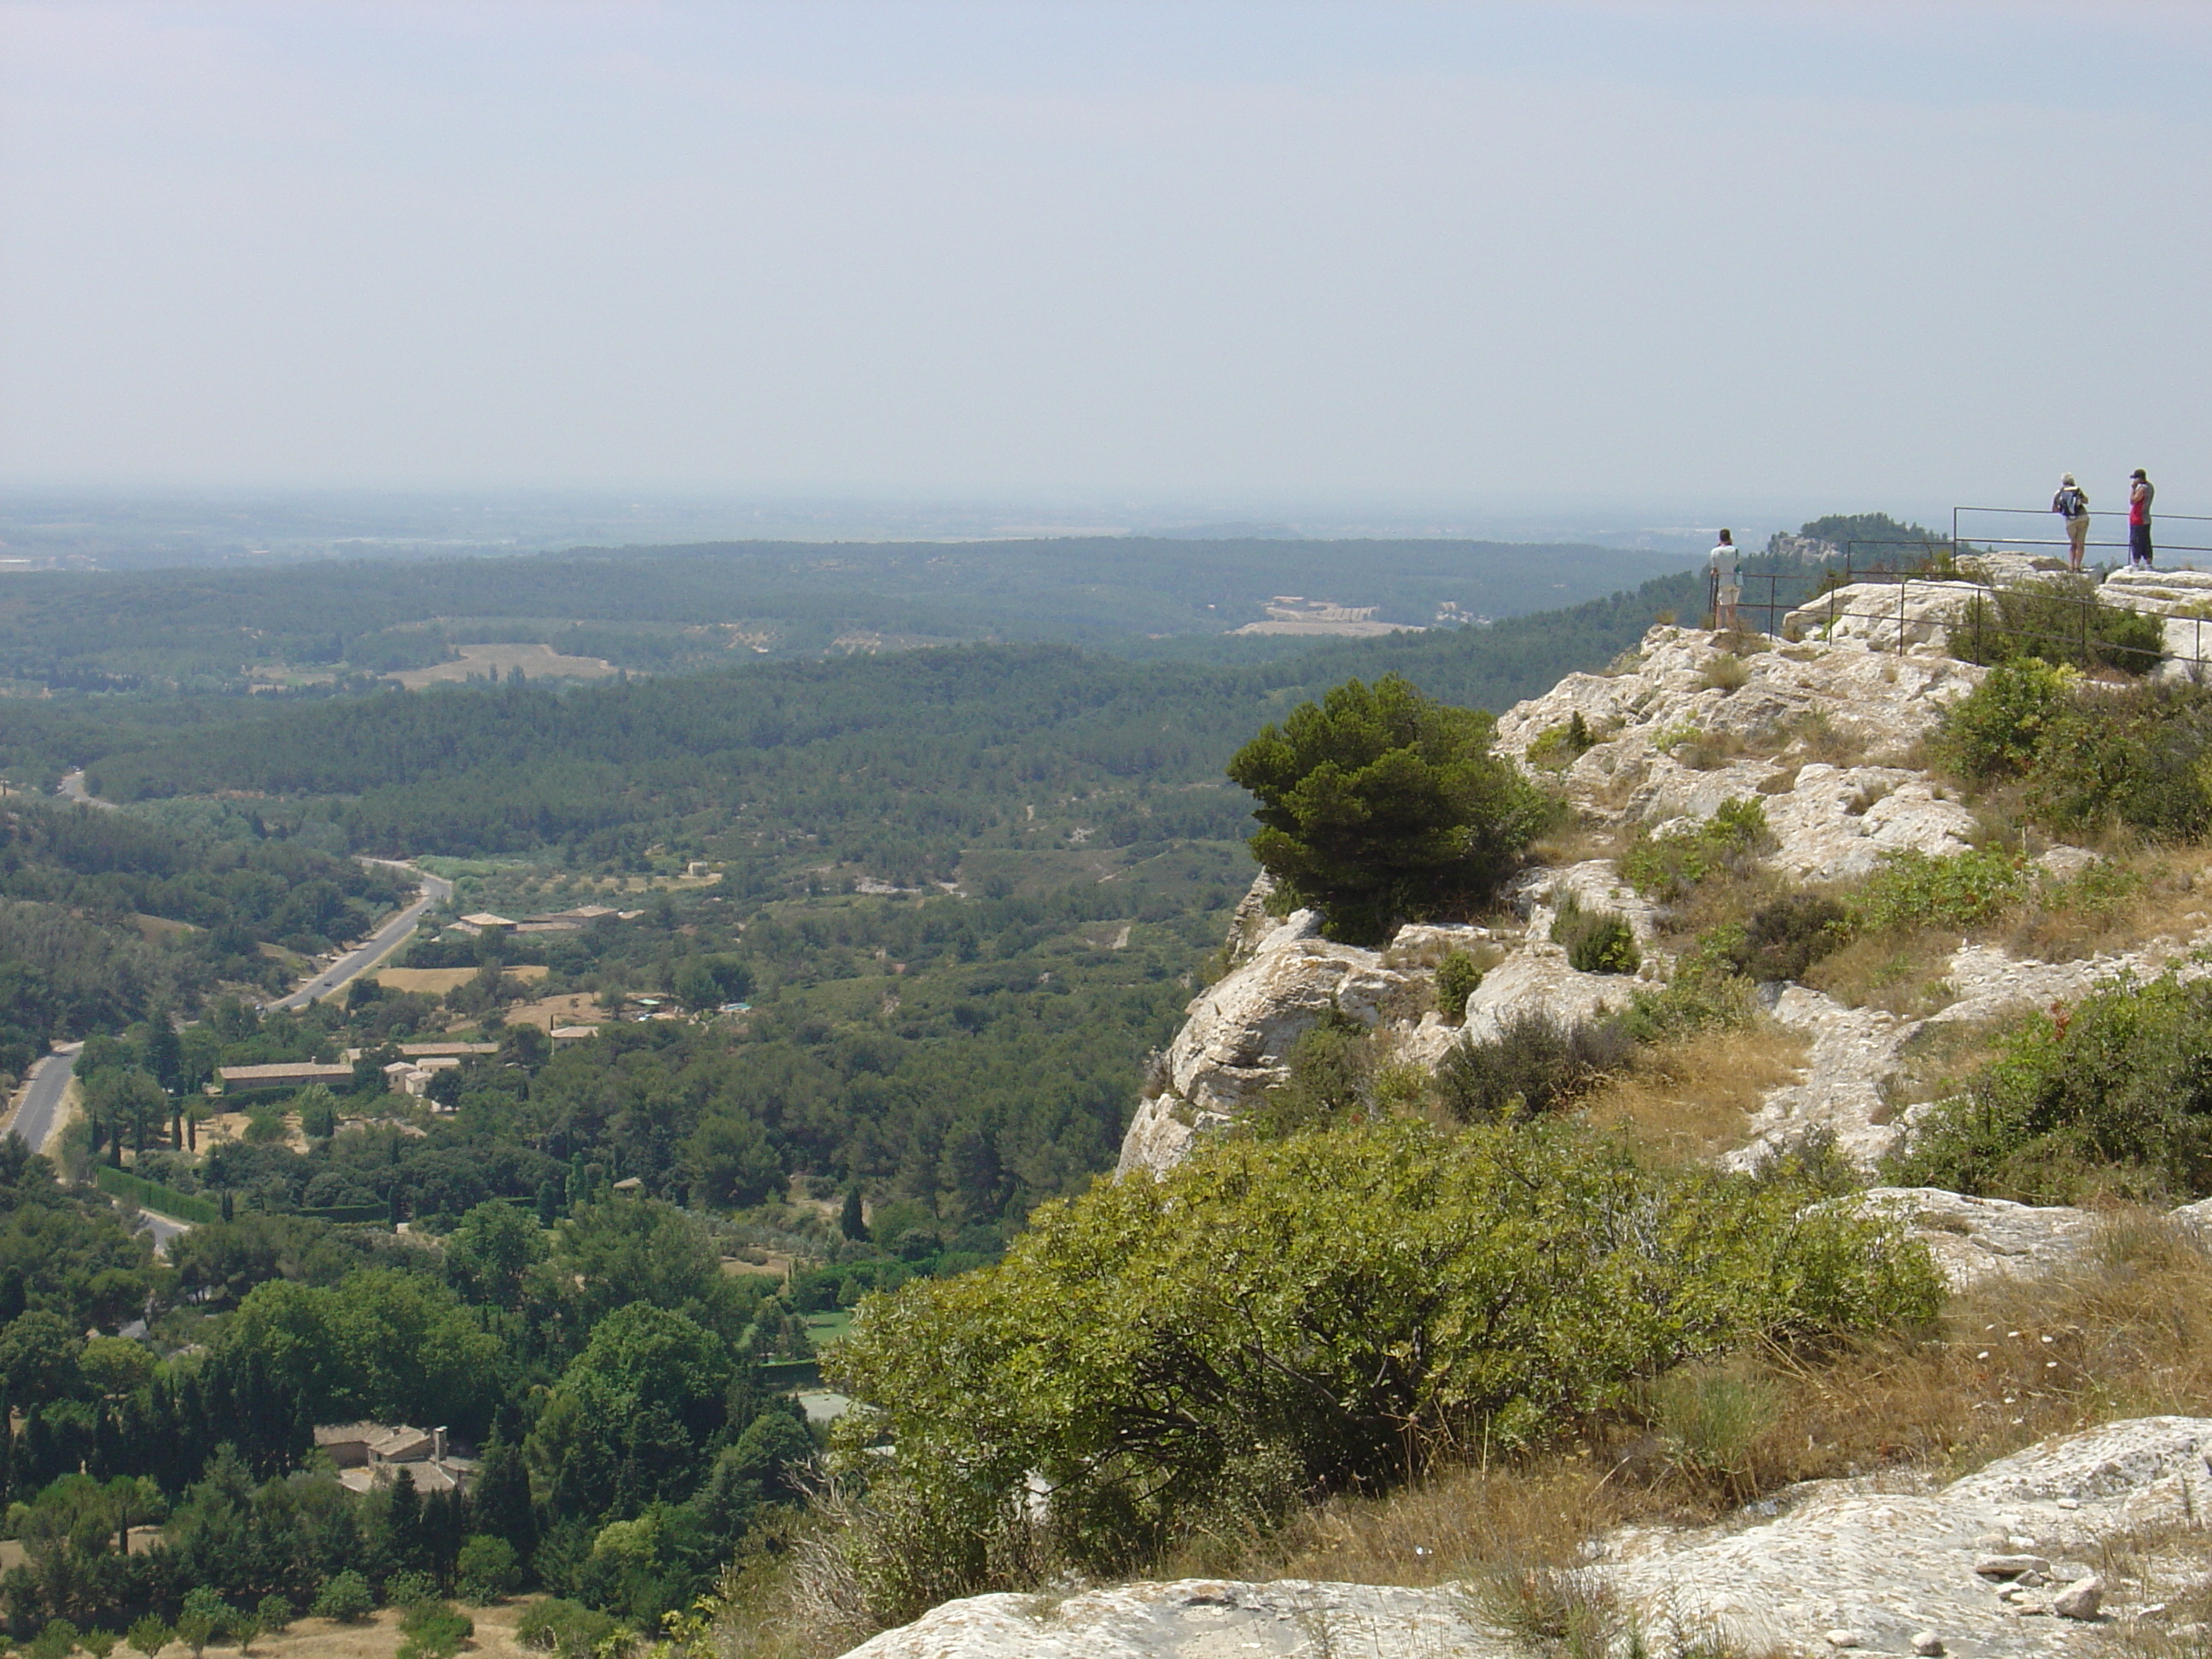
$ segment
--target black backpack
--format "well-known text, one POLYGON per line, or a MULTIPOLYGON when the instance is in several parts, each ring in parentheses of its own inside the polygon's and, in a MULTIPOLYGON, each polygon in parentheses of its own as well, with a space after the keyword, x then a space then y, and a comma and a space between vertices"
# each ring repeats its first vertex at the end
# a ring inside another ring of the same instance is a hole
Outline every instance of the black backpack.
POLYGON ((2083 515, 2087 509, 2087 496, 2078 489, 2063 489, 2058 494, 2056 504, 2062 516, 2069 519, 2083 515))

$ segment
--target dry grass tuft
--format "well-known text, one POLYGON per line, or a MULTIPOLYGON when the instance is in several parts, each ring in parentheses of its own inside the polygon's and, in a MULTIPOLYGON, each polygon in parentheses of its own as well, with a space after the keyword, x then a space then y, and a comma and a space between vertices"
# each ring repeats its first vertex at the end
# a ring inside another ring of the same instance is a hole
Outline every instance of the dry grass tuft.
POLYGON ((1629 843, 1629 830, 1624 826, 1602 824, 1578 817, 1575 822, 1542 836, 1531 844, 1528 855, 1533 863, 1556 867, 1597 859, 1619 859, 1629 843))
POLYGON ((1589 1097, 1583 1113, 1594 1124, 1622 1131, 1646 1158, 1666 1164, 1706 1160, 1744 1143, 1748 1120, 1767 1091, 1798 1080, 1809 1046, 1808 1036, 1764 1018, 1748 1029, 1714 1030, 1640 1051, 1632 1070, 1613 1079, 1589 1097))
POLYGON ((1862 935, 1815 963, 1806 974, 1805 984, 1850 1006, 1877 1008, 1907 1018, 1924 1018, 1954 1001, 1955 991, 1944 977, 1960 935, 1957 931, 1926 930, 1903 933, 1890 932, 1862 935))

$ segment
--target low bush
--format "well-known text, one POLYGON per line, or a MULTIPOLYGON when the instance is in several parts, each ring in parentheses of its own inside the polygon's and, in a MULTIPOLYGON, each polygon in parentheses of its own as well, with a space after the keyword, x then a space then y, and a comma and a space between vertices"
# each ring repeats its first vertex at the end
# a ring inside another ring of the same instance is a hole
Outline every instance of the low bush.
POLYGON ((1529 765, 1552 770, 1564 769, 1595 745, 1596 740, 1583 715, 1577 710, 1568 721, 1548 728, 1531 742, 1525 754, 1529 765))
POLYGON ((1811 965, 1847 942, 1851 932, 1850 915, 1842 902, 1821 894, 1798 892, 1787 895, 1754 910, 1745 926, 1727 943, 1727 956, 1732 970, 1754 981, 1802 981, 1811 965))
POLYGON ((1879 932, 1905 932, 1933 927, 1957 930, 1987 926, 2018 905, 2029 893, 2029 878, 2026 862, 1992 847, 1938 858, 1911 848, 1890 854, 1850 902, 1851 915, 1857 929, 1879 932))
POLYGON ((1720 652, 1709 660, 1701 677, 1705 687, 1732 693, 1749 683, 1750 669, 1734 652, 1720 652))
POLYGON ((310 1608, 313 1616, 348 1624, 363 1622, 375 1608, 375 1600, 368 1584, 361 1573, 349 1569, 333 1576, 324 1583, 310 1608))
POLYGON ((2027 659, 1995 667, 1974 691, 1952 706, 1937 726, 1933 747, 1939 762, 1968 780, 1982 781, 2026 775, 2035 764, 2048 735, 2067 716, 2081 681, 2079 672, 2070 668, 2027 659))
POLYGON ((1571 967, 1580 972, 1603 974, 1631 974, 1640 966, 1641 954, 1628 921, 1615 911, 1583 909, 1571 894, 1560 901, 1549 934, 1552 942, 1565 946, 1571 967))
POLYGON ((1435 985, 1439 1011, 1446 1020, 1455 1023, 1464 1019, 1467 1001, 1482 982, 1483 972, 1468 953, 1455 949, 1447 953, 1437 969, 1435 985))
POLYGON ((48 1621, 35 1637, 26 1645, 25 1652, 28 1659, 66 1659, 76 1646, 79 1638, 76 1627, 68 1619, 56 1618, 48 1621))
POLYGON ((1242 1121, 1247 1133, 1276 1139, 1361 1115, 1370 1108, 1375 1053, 1368 1028, 1333 1008, 1320 1022, 1293 1041, 1285 1057, 1288 1076, 1285 1083, 1270 1088, 1242 1121))
POLYGON ((1634 1058, 1634 1041, 1616 1021, 1565 1024, 1541 1011, 1508 1018, 1496 1037, 1483 1041, 1464 1038, 1449 1051, 1437 1072, 1437 1084, 1447 1107, 1462 1123, 1496 1123, 1554 1112, 1578 1099, 1634 1058))
POLYGON ((2142 986, 2124 980, 2094 994, 2062 1017, 2033 1016, 2004 1039, 1998 1055, 1959 1094, 1940 1103, 1920 1120, 1887 1173, 1899 1184, 1930 1186, 2037 1204, 2070 1204, 2111 1195, 2170 1202, 2212 1192, 2212 982, 2180 982, 2171 975, 2142 986))
POLYGON ((1611 1022, 1626 1038, 1638 1044, 1673 1043, 1706 1030, 1749 1025, 1758 1014, 1755 984, 1736 970, 1727 952, 1738 937, 1737 930, 1723 927, 1698 940, 1678 958, 1673 975, 1663 986, 1636 992, 1628 1008, 1611 1022))
POLYGON ((1892 1224, 1807 1206, 1807 1193, 1709 1169, 1646 1171, 1616 1139, 1556 1124, 1443 1132, 1402 1119, 1277 1142, 1222 1139, 1162 1180, 1139 1175, 1040 1208, 1000 1265, 952 1279, 922 1280, 866 1305, 827 1364, 836 1384, 868 1407, 845 1419, 838 1459, 872 1480, 869 1502, 911 1512, 901 1579, 879 1587, 877 1617, 911 1617, 919 1596, 1005 1586, 1003 1541, 1042 1528, 1052 1555, 1083 1571, 1125 1571, 1190 1531, 1242 1492, 1381 1489, 1442 1459, 1529 1447, 1589 1414, 1626 1407, 1638 1382, 1685 1361, 1768 1344, 1785 1352, 1928 1320, 1942 1300, 1941 1279, 1892 1224), (1031 1521, 1030 1492, 1040 1476, 1052 1493, 1048 1515, 1031 1521), (868 1449, 881 1437, 899 1448, 895 1467, 868 1449))
POLYGON ((2114 687, 2088 684, 2069 671, 2018 662, 1994 668, 1980 687, 1950 709, 1935 736, 1937 758, 1963 778, 1976 782, 2019 781, 2033 821, 2060 833, 2089 833, 2115 823, 2157 836, 2197 837, 2212 829, 2212 690, 2194 685, 2114 687))
POLYGON ((439 1593, 437 1582, 429 1572, 410 1569, 392 1573, 383 1584, 383 1598, 387 1605, 404 1608, 412 1607, 434 1600, 439 1593))
POLYGON ((255 1617, 259 1629, 264 1633, 281 1634, 289 1628, 296 1615, 292 1601, 281 1594, 272 1592, 261 1598, 255 1609, 255 1617))
POLYGON ((1692 889, 1721 871, 1747 873, 1755 865, 1758 855, 1775 844, 1760 802, 1747 797, 1725 801, 1710 818, 1693 827, 1661 836, 1639 837, 1620 860, 1621 878, 1645 896, 1669 902, 1680 899, 1692 889))
POLYGON ((404 1638, 398 1650, 398 1659, 452 1659, 474 1632, 473 1620, 441 1601, 425 1599, 409 1607, 400 1623, 404 1638))
POLYGON ((2037 580, 2002 587, 1974 600, 1966 615, 1948 630, 1952 654, 1984 665, 2034 659, 2045 663, 2110 667, 2136 674, 2146 673, 2165 657, 2162 619, 2104 603, 2089 578, 2061 573, 2037 580))
POLYGON ((146 1659, 152 1659, 174 1638, 174 1633, 165 1620, 157 1614, 150 1613, 143 1616, 131 1626, 125 1638, 125 1644, 146 1659))
POLYGON ((564 1598, 551 1597, 532 1605, 517 1623, 516 1639, 526 1648, 554 1653, 561 1659, 592 1659, 623 1629, 612 1616, 564 1598))

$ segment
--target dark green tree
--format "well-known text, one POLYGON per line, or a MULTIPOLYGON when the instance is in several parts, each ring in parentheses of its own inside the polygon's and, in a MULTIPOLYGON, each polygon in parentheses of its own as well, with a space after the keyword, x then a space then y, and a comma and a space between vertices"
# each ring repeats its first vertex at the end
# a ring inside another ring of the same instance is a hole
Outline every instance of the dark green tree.
POLYGON ((855 1184, 847 1189, 841 1212, 839 1223, 841 1234, 848 1240, 865 1241, 868 1236, 863 1199, 859 1187, 855 1184))
POLYGON ((1255 855, 1292 900, 1321 909, 1328 936, 1355 943, 1380 943, 1402 921, 1467 911, 1491 896, 1555 809, 1491 748, 1496 722, 1488 713, 1438 703, 1392 674, 1369 686, 1355 679, 1292 711, 1281 726, 1268 726, 1232 757, 1227 774, 1258 798, 1261 828, 1249 842, 1255 855))

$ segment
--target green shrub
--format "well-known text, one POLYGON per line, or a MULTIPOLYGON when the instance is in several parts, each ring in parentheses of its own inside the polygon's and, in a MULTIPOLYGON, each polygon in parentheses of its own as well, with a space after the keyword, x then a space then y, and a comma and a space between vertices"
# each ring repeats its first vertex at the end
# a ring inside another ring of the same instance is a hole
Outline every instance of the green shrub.
POLYGON ((2165 657, 2162 619, 2102 602, 2094 582, 2086 577, 2060 573, 2038 580, 1999 588, 1973 601, 1967 614, 1948 630, 1952 654, 1977 663, 1995 664, 2034 659, 2047 663, 2114 667, 2136 675, 2147 672, 2165 657))
POLYGON ((479 1533, 467 1538, 458 1554, 454 1572, 460 1598, 481 1605, 493 1603, 516 1591, 521 1582, 520 1567, 514 1549, 507 1539, 479 1533))
POLYGON ((388 1607, 411 1607, 434 1600, 438 1593, 437 1581, 427 1571, 410 1569, 392 1573, 383 1585, 383 1599, 388 1607))
POLYGON ((1440 1133, 1402 1118, 1278 1142, 1220 1139, 1162 1180, 1139 1176, 1042 1206, 999 1266, 871 1299, 827 1364, 836 1383, 867 1407, 846 1419, 842 1460, 871 1473, 871 1503, 903 1504, 919 1519, 903 1533, 930 1557, 904 1570, 936 1587, 991 1583, 993 1544, 1018 1524, 1033 1479, 1051 1482, 1053 1541, 1072 1565, 1103 1571, 1140 1560, 1224 1501, 1224 1472, 1257 1447, 1288 1455, 1301 1492, 1384 1486, 1455 1450, 1530 1445, 1583 1413, 1625 1407, 1639 1379, 1757 1342, 1794 1346, 1930 1317, 1942 1281, 1890 1224, 1806 1207, 1804 1194, 1707 1169, 1650 1172, 1615 1140, 1553 1123, 1440 1133), (899 1448, 893 1468, 866 1449, 878 1434, 899 1448))
POLYGON ((365 1578, 358 1572, 349 1569, 334 1575, 323 1584, 311 1607, 312 1615, 343 1623, 358 1623, 367 1619, 375 1607, 374 1598, 365 1578))
POLYGON ((1448 1021, 1457 1023, 1464 1018, 1467 1002, 1483 981, 1483 972, 1468 953, 1454 949, 1446 954, 1437 969, 1435 980, 1436 994, 1440 1012, 1448 1021))
POLYGON ((524 1647, 555 1653, 562 1659, 589 1659, 623 1629, 614 1617, 569 1600, 554 1596, 532 1605, 517 1623, 517 1639, 524 1647))
POLYGON ((1574 712, 1569 721, 1547 728, 1530 744, 1525 754, 1530 765, 1547 769, 1564 769, 1595 745, 1595 738, 1580 710, 1574 712))
POLYGON ((238 1613, 214 1587, 203 1584, 192 1588, 184 1595, 178 1626, 179 1634, 184 1636, 187 1621, 204 1620, 208 1623, 208 1640, 220 1640, 228 1635, 238 1613))
POLYGON ((1850 903, 1854 926, 1874 931, 1906 931, 1933 927, 1963 929, 1988 925, 2019 904, 2027 894, 2029 879, 2026 862, 1992 847, 1938 858, 1911 848, 1889 854, 1850 903))
POLYGON ((1966 778, 1978 781, 2026 775, 2034 764, 2048 736, 2070 709, 2081 680, 2076 670, 2026 659, 1994 667, 1979 687, 1948 708, 1937 726, 1932 746, 1941 763, 1966 778))
POLYGON ((1662 986, 1635 992, 1629 1007, 1612 1021, 1622 1036, 1636 1044, 1677 1041, 1705 1030, 1747 1027, 1758 1017, 1756 986, 1735 969, 1729 953, 1741 939, 1741 930, 1724 927, 1702 938, 1678 959, 1672 977, 1662 986))
POLYGON ((31 1659, 66 1659, 77 1645, 78 1632, 70 1621, 64 1618, 56 1618, 49 1620, 27 1646, 25 1650, 31 1659))
POLYGON ((281 1634, 289 1628, 296 1615, 293 1602, 282 1594, 272 1592, 263 1596, 256 1606, 254 1616, 261 1631, 271 1634, 281 1634))
POLYGON ((1270 1088, 1243 1121, 1248 1132, 1274 1138, 1301 1132, 1366 1111, 1374 1067, 1374 1051, 1366 1026, 1332 1008, 1319 1023, 1294 1040, 1285 1057, 1289 1077, 1284 1084, 1270 1088))
POLYGON ((1449 1051, 1436 1073, 1439 1090, 1455 1116, 1463 1122, 1497 1122, 1553 1112, 1579 1098, 1633 1057, 1633 1042, 1614 1021, 1567 1025, 1540 1011, 1515 1017, 1504 1024, 1498 1036, 1481 1042, 1465 1037, 1449 1051))
POLYGON ((1253 854, 1285 892, 1322 911, 1328 936, 1357 943, 1381 943, 1399 922, 1468 909, 1492 896, 1528 842, 1555 817, 1558 809, 1491 750, 1495 721, 1488 713, 1437 703, 1397 676, 1386 676, 1370 688, 1355 679, 1292 711, 1279 728, 1270 724, 1231 758, 1227 774, 1259 799, 1253 854))
POLYGON ((143 1616, 131 1626, 124 1638, 126 1645, 147 1659, 152 1659, 175 1638, 168 1624, 158 1615, 150 1613, 143 1616))
POLYGON ((1960 1095, 1940 1103, 1917 1122, 1888 1173, 1897 1182, 2039 1204, 2068 1204, 2106 1194, 2163 1201, 2212 1194, 2212 982, 2180 983, 2170 975, 2142 986, 2124 980, 2085 998, 2062 1022, 2045 1015, 2033 1016, 2007 1038, 1999 1054, 1960 1095))
POLYGON ((1849 941, 1851 931, 1850 914, 1841 902, 1824 895, 1798 891, 1759 907, 1728 945, 1729 962, 1734 971, 1756 981, 1802 981, 1812 964, 1849 941))
POLYGON ((2212 829, 2212 690, 2197 686, 2089 686, 2069 671, 2026 662, 2001 665, 1947 714, 1935 738, 1938 759, 1962 777, 1977 781, 2018 779, 2035 821, 2060 832, 2093 831, 2114 821, 2159 836, 2199 836, 2212 829))
POLYGON ((404 1638, 398 1650, 398 1659, 452 1659, 473 1633, 473 1620, 440 1600, 421 1600, 409 1606, 400 1623, 404 1638))
POLYGON ((1641 893, 1656 899, 1674 901, 1713 874, 1725 870, 1742 873, 1753 867, 1759 854, 1775 844, 1760 802, 1752 798, 1738 798, 1724 802, 1708 820, 1692 827, 1661 836, 1639 837, 1620 860, 1622 878, 1641 893))
POLYGON ((112 1632, 102 1629, 95 1628, 82 1633, 78 1638, 78 1647, 94 1659, 108 1659, 118 1644, 118 1638, 112 1632))
POLYGON ((1602 974, 1631 974, 1641 965, 1641 957, 1630 923, 1618 913, 1608 910, 1584 910, 1571 894, 1561 898, 1549 934, 1552 942, 1565 945, 1571 966, 1579 972, 1602 974))

